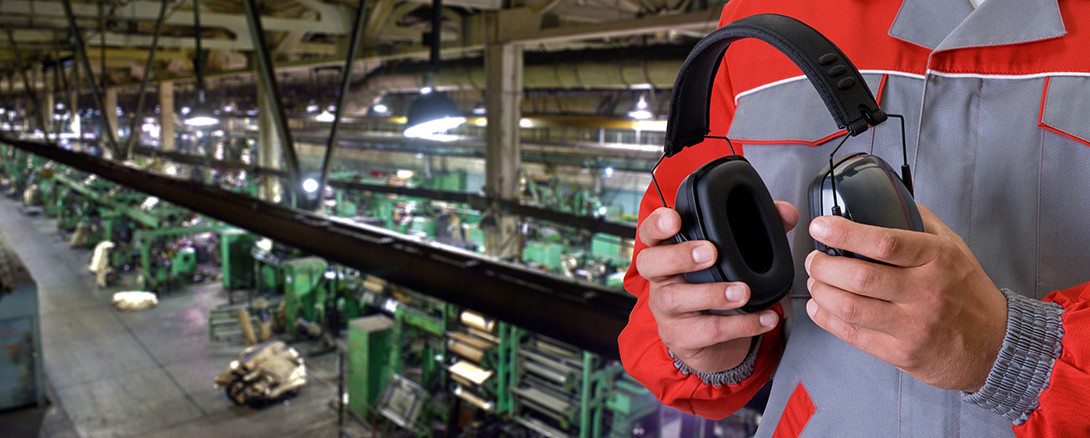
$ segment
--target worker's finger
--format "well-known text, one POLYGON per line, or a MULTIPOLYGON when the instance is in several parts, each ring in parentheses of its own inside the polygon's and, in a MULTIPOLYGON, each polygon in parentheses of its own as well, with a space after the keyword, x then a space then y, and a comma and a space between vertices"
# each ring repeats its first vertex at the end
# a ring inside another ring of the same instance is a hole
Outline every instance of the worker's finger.
POLYGON ((799 218, 799 212, 793 205, 785 201, 776 200, 775 204, 781 219, 783 226, 786 231, 790 231, 797 225, 799 218))
POLYGON ((710 310, 732 310, 743 306, 750 299, 750 292, 748 287, 741 282, 693 284, 678 282, 663 287, 652 293, 649 299, 653 301, 650 307, 654 310, 672 315, 679 315, 710 310))
POLYGON ((807 284, 812 298, 823 311, 827 312, 841 321, 858 327, 892 334, 895 328, 901 326, 900 309, 893 303, 856 294, 810 278, 807 284))
POLYGON ((681 230, 681 218, 675 210, 666 207, 662 207, 655 210, 646 217, 640 224, 637 231, 638 236, 641 242, 650 247, 656 246, 668 241, 672 243, 673 237, 681 230))
POLYGON ((682 328, 693 335, 677 339, 674 345, 679 349, 699 349, 739 339, 751 338, 773 330, 780 322, 780 316, 773 310, 766 310, 758 313, 729 315, 730 316, 707 315, 691 318, 684 322, 686 326, 682 328))
POLYGON ((817 217, 811 222, 809 232, 814 239, 831 247, 848 251, 896 266, 907 267, 923 265, 934 257, 934 249, 940 246, 936 240, 941 238, 933 234, 874 226, 854 222, 842 217, 829 215, 817 217))
POLYGON ((860 259, 849 257, 831 256, 819 251, 812 251, 804 262, 804 269, 811 278, 825 284, 857 294, 871 298, 887 301, 899 301, 898 291, 903 290, 904 276, 900 268, 871 262, 860 259))
POLYGON ((671 245, 667 245, 645 248, 638 253, 635 260, 637 271, 645 278, 652 281, 676 281, 671 278, 684 273, 697 271, 709 267, 715 262, 717 255, 716 248, 709 241, 689 241, 671 245))

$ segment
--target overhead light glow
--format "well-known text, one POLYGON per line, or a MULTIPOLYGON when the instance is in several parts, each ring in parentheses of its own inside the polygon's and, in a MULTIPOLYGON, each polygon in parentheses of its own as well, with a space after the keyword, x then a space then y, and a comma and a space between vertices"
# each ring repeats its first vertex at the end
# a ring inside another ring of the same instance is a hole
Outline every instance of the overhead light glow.
POLYGON ((646 120, 652 118, 653 114, 648 110, 648 105, 643 95, 641 95, 633 111, 628 112, 628 116, 633 119, 640 120, 646 120))
POLYGON ((180 111, 182 115, 187 115, 191 112, 191 108, 187 106, 182 106, 184 107, 181 107, 180 111))
POLYGON ((464 124, 466 120, 460 113, 455 103, 441 93, 436 92, 418 97, 409 108, 404 136, 414 138, 420 138, 436 134, 440 134, 464 124))
POLYGON ((388 114, 389 110, 389 107, 385 104, 381 102, 375 104, 372 108, 373 111, 377 114, 383 115, 388 114))
POLYGON ((315 120, 319 122, 330 123, 335 120, 335 116, 328 110, 323 110, 321 114, 315 116, 315 120))
POLYGON ((197 127, 205 127, 215 125, 219 123, 218 119, 214 117, 205 115, 206 116, 197 116, 186 119, 185 122, 187 125, 197 127))
POLYGON ((407 179, 412 177, 415 175, 415 171, 402 169, 400 169, 396 172, 396 176, 401 179, 407 179))
POLYGON ((319 111, 319 107, 312 99, 308 105, 307 105, 305 109, 307 113, 316 113, 319 111))
POLYGON ((406 129, 404 135, 411 138, 422 138, 427 136, 444 132, 464 124, 466 119, 463 117, 444 117, 415 125, 406 129))
POLYGON ((420 89, 420 94, 424 95, 429 94, 433 91, 434 91, 432 86, 428 85, 426 85, 420 89))
POLYGON ((318 181, 312 178, 307 178, 302 184, 303 190, 308 193, 315 193, 318 189, 318 181))

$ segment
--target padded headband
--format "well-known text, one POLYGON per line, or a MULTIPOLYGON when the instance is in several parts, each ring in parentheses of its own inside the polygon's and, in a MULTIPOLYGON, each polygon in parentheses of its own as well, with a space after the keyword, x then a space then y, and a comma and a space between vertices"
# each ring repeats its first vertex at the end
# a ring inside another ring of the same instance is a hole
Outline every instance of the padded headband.
POLYGON ((766 42, 787 56, 803 71, 817 90, 839 127, 853 136, 866 131, 869 126, 883 122, 888 117, 879 107, 859 71, 835 45, 816 30, 796 19, 776 14, 762 14, 743 18, 718 29, 701 40, 688 55, 676 80, 670 104, 664 147, 665 156, 672 156, 686 147, 700 143, 709 132, 709 110, 712 86, 727 47, 733 42, 741 39, 752 38, 766 42))

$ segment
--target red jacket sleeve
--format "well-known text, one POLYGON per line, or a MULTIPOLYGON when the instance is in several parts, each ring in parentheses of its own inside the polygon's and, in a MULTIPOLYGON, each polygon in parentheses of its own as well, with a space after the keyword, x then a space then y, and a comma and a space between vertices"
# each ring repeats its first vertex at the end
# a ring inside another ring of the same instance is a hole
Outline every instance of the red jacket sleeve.
MULTIPOLYGON (((618 338, 621 360, 628 373, 652 392, 666 405, 710 419, 724 418, 745 405, 761 387, 769 381, 783 351, 784 339, 779 329, 763 335, 752 376, 737 384, 717 387, 705 383, 696 375, 684 375, 676 368, 667 348, 660 339, 656 322, 647 304, 649 282, 638 274, 633 262, 625 278, 625 289, 637 297, 637 302, 630 315, 628 324, 618 338)), ((706 144, 694 145, 663 161, 654 173, 668 206, 672 206, 678 185, 690 173, 708 161, 723 155, 729 150, 721 140, 711 140, 706 144)), ((711 103, 711 131, 713 135, 726 135, 735 109, 733 92, 725 69, 721 69, 715 82, 711 103)), ((640 223, 651 212, 664 204, 652 185, 642 199, 639 216, 640 223)), ((637 236, 633 260, 645 246, 637 236)), ((724 13, 721 25, 728 20, 728 8, 724 13)), ((774 309, 782 315, 782 308, 777 305, 774 309)), ((740 154, 740 145, 735 145, 740 154)))
POLYGON ((1013 429, 1016 435, 1021 438, 1090 436, 1090 393, 1090 339, 1086 335, 1090 330, 1090 282, 1070 289, 1050 293, 1043 301, 1056 302, 1065 310, 1061 316, 1064 335, 1061 341, 1061 356, 1055 360, 1049 379, 1049 384, 1038 397, 1039 407, 1033 411, 1025 422, 1013 429))

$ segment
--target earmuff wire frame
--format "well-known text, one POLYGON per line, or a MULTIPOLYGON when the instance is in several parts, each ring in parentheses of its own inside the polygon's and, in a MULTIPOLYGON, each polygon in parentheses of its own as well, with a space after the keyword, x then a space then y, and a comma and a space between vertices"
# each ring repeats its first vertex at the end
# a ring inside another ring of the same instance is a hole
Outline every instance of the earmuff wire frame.
MULTIPOLYGON (((895 118, 899 120, 901 137, 903 161, 901 168, 901 178, 903 182, 908 190, 909 194, 914 194, 911 177, 910 169, 907 159, 907 147, 906 132, 904 116, 899 114, 886 113, 887 117, 895 118)), ((849 137, 854 136, 850 134, 843 137, 843 138, 829 155, 829 170, 827 175, 830 180, 833 195, 833 202, 832 213, 835 215, 841 215, 841 210, 838 201, 835 178, 833 177, 834 169, 834 156, 845 143, 849 137)))
POLYGON ((905 120, 904 116, 900 114, 887 114, 888 117, 898 118, 900 125, 902 145, 903 163, 901 167, 901 179, 910 194, 914 195, 914 191, 910 169, 907 158, 907 146, 905 120))
MULTIPOLYGON (((663 194, 655 176, 655 171, 657 168, 667 156, 665 153, 660 157, 651 170, 651 176, 653 184, 660 199, 662 205, 667 208, 671 208, 666 202, 663 194)), ((731 151, 732 155, 738 155, 729 138, 722 136, 705 135, 704 139, 721 139, 726 141, 731 151)))

